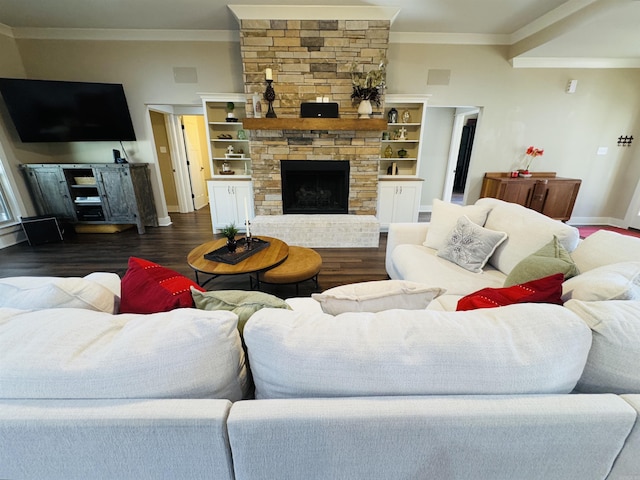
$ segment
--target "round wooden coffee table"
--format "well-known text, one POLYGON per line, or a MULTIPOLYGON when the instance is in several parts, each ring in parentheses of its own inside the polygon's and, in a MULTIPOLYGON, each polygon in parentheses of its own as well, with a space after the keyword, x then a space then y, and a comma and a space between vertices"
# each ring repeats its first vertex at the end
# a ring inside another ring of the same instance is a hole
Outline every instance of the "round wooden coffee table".
POLYGON ((195 271, 196 281, 199 285, 203 286, 211 280, 221 275, 235 275, 259 272, 277 265, 286 259, 289 253, 289 246, 284 242, 278 239, 271 237, 260 236, 259 239, 269 242, 269 246, 261 250, 236 264, 230 264, 208 260, 204 258, 204 255, 226 245, 226 239, 224 238, 210 241, 202 244, 190 251, 187 257, 187 261, 190 267, 195 271), (201 283, 199 277, 200 273, 212 276, 201 283))

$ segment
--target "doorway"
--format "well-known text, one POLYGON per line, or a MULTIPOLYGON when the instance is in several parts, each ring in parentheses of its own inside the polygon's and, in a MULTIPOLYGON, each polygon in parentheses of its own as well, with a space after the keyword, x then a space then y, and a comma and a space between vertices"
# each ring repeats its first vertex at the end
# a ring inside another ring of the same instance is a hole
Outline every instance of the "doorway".
POLYGON ((467 181, 467 177, 471 161, 473 145, 476 127, 480 110, 478 107, 457 107, 454 116, 449 154, 444 183, 442 200, 449 202, 460 204, 464 204, 465 193, 467 181))
POLYGON ((201 107, 186 107, 163 105, 152 105, 149 109, 155 147, 167 209, 168 212, 188 213, 208 205, 208 197, 206 179, 211 176, 207 139, 204 118, 201 107))

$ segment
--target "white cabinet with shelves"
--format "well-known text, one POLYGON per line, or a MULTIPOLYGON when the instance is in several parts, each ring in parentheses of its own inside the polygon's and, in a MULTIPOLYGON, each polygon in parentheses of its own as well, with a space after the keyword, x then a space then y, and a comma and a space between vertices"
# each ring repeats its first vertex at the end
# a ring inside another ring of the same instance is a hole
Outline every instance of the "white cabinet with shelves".
POLYGON ((406 180, 402 181, 388 180, 383 180, 378 183, 378 194, 377 217, 383 230, 387 230, 390 223, 414 222, 418 222, 418 213, 420 201, 422 180, 406 180))
POLYGON ((394 176, 415 177, 418 173, 421 159, 423 130, 425 122, 428 95, 402 95, 386 94, 384 117, 389 120, 389 112, 394 108, 397 112, 397 122, 387 122, 387 129, 383 134, 380 153, 379 172, 380 177, 394 176))
POLYGON ((248 139, 248 132, 244 130, 242 121, 246 115, 246 100, 244 94, 210 94, 202 96, 209 148, 210 167, 213 177, 223 177, 250 178, 251 172, 251 166, 250 143, 248 139), (229 111, 228 104, 233 103, 233 121, 228 117, 229 111))
POLYGON ((252 182, 248 180, 212 180, 207 181, 210 204, 213 232, 218 233, 227 225, 234 223, 239 230, 245 231, 246 211, 250 220, 254 216, 253 209, 253 195, 252 182))

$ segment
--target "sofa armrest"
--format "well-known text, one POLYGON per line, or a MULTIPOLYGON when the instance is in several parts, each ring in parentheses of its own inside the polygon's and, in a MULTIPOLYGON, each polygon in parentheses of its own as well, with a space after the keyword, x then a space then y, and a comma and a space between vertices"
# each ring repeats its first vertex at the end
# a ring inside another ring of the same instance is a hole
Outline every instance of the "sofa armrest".
POLYGON ((425 240, 430 223, 428 222, 420 223, 393 223, 389 225, 386 248, 385 263, 386 270, 391 279, 399 279, 398 274, 391 261, 391 254, 397 245, 404 244, 410 244, 421 245, 425 240))

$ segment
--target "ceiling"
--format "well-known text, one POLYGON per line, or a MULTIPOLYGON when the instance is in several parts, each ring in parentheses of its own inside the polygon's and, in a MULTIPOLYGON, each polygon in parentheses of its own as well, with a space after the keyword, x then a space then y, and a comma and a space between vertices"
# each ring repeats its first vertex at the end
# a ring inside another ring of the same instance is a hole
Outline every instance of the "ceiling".
MULTIPOLYGON (((391 41, 422 43, 486 44, 509 45, 510 59, 515 67, 607 67, 640 68, 640 0, 349 0, 349 5, 372 8, 391 7, 398 11, 391 26, 391 41)), ((126 32, 130 38, 158 38, 164 34, 170 39, 213 38, 215 34, 237 39, 238 22, 229 6, 238 5, 251 6, 265 18, 277 8, 268 0, 58 0, 54 1, 32 0, 0 0, 0 33, 18 38, 106 38, 117 31, 119 39, 126 32)), ((339 14, 345 0, 320 0, 321 4, 335 7, 323 11, 339 14)), ((277 4, 286 6, 317 5, 303 0, 277 0, 277 4)))

